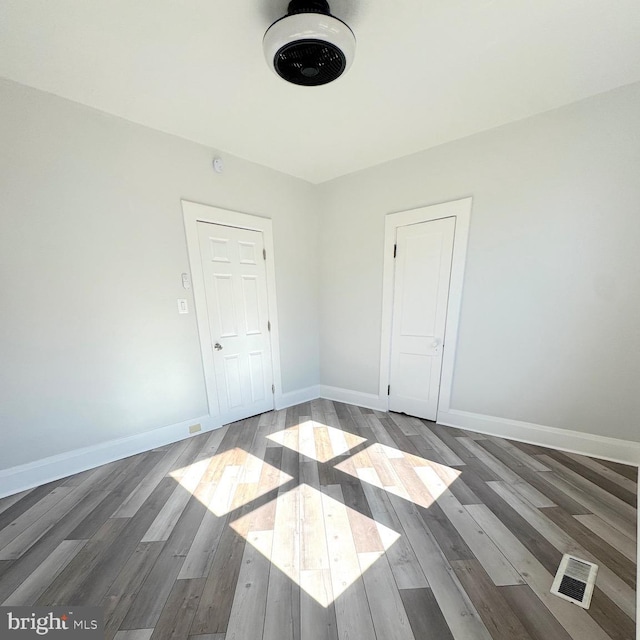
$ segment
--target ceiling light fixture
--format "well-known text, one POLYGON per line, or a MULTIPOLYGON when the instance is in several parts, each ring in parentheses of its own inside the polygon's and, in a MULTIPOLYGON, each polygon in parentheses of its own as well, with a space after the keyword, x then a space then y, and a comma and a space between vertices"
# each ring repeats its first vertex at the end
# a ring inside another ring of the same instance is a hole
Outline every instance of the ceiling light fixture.
POLYGON ((354 58, 356 40, 352 31, 345 23, 331 15, 327 0, 291 0, 288 6, 288 14, 271 25, 265 34, 263 42, 264 53, 268 64, 279 76, 291 83, 306 86, 317 86, 332 82, 345 72, 350 66, 354 58))

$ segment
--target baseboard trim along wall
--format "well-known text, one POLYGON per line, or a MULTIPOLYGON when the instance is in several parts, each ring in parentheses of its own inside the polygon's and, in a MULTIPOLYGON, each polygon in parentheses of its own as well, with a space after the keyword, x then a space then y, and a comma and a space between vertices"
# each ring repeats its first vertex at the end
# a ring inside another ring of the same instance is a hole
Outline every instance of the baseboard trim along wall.
MULTIPOLYGON (((221 427, 216 418, 204 416, 131 436, 60 454, 0 471, 0 498, 10 495, 117 460, 131 456, 221 427), (195 434, 189 434, 189 426, 201 424, 201 430, 195 434)), ((550 448, 619 462, 636 466, 640 466, 640 443, 513 420, 452 409, 446 412, 438 412, 438 424, 510 439, 550 448)), ((317 385, 282 394, 277 398, 276 409, 282 409, 319 398, 385 411, 387 407, 386 399, 377 395, 323 385, 317 385)))
POLYGON ((319 385, 319 397, 330 400, 359 406, 376 410, 383 411, 387 411, 387 405, 386 398, 381 398, 379 395, 366 393, 324 385, 319 385))
MULTIPOLYGON (((11 495, 105 464, 179 441, 220 427, 218 419, 210 416, 203 416, 131 436, 63 453, 0 471, 0 498, 11 495), (189 427, 196 424, 201 424, 201 430, 193 434, 189 434, 189 427)), ((318 398, 320 398, 318 385, 282 394, 276 398, 276 409, 282 409, 318 398)))
POLYGON ((438 412, 437 422, 442 425, 460 428, 479 433, 511 439, 531 444, 636 466, 640 466, 640 443, 565 429, 545 426, 526 422, 451 409, 446 412, 438 412))
MULTIPOLYGON (((549 448, 613 461, 640 467, 640 442, 629 441, 526 422, 450 409, 450 411, 438 411, 437 422, 445 426, 455 427, 483 434, 507 438, 549 448)), ((319 385, 320 397, 334 401, 356 405, 385 412, 388 406, 385 398, 375 394, 371 394, 335 387, 319 385)))
POLYGON ((213 417, 204 416, 126 437, 70 451, 0 471, 0 498, 39 486, 43 484, 147 451, 221 427, 213 417), (189 427, 200 423, 201 430, 193 434, 189 434, 189 427))
POLYGON ((319 385, 315 385, 306 388, 284 393, 276 397, 276 409, 283 409, 316 399, 320 397, 319 385))

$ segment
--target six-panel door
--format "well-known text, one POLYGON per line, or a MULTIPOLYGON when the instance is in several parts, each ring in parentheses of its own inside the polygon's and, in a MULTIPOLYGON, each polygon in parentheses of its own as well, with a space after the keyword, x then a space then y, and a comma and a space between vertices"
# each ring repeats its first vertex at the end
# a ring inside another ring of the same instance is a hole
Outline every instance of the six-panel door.
POLYGON ((223 422, 227 423, 274 409, 272 387, 273 379, 270 343, 265 260, 263 256, 263 239, 262 232, 208 223, 198 222, 201 259, 203 271, 219 408, 223 422))

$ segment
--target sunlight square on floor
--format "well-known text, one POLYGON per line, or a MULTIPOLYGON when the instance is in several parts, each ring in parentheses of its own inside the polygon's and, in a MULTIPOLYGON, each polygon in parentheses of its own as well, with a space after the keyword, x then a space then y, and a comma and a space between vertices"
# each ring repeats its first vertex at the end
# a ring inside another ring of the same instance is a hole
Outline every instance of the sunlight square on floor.
MULTIPOLYGON (((257 531, 249 531, 245 537, 272 565, 271 570, 276 568, 297 584, 317 602, 324 607, 328 606, 362 576, 364 572, 400 538, 400 534, 344 504, 341 488, 337 485, 328 487, 323 491, 304 483, 277 497, 275 508, 276 512, 275 523, 272 536, 259 535, 257 531), (368 553, 358 548, 363 542, 354 539, 353 529, 367 530, 368 553)), ((231 523, 231 527, 243 536, 254 514, 249 513, 231 523)))
MULTIPOLYGON (((228 518, 228 525, 270 563, 270 571, 280 571, 325 609, 357 582, 402 537, 399 531, 375 519, 376 515, 366 510, 364 514, 344 491, 348 489, 338 481, 343 474, 383 492, 397 496, 410 503, 426 508, 447 493, 449 485, 459 477, 460 471, 400 450, 389 443, 370 442, 365 438, 315 420, 307 419, 253 442, 261 450, 251 453, 240 447, 234 447, 171 473, 179 488, 198 498, 215 518, 228 518), (265 448, 276 445, 298 454, 297 478, 263 460, 265 448), (321 486, 321 473, 332 479, 321 486)), ((151 529, 163 527, 172 515, 160 513, 151 529)))
POLYGON ((233 503, 237 485, 249 483, 260 485, 252 499, 256 499, 276 489, 292 480, 292 476, 276 468, 254 455, 237 447, 169 473, 178 483, 180 487, 196 497, 211 511, 217 516, 224 516, 233 509, 245 505, 233 503))
POLYGON ((366 439, 343 430, 316 421, 308 420, 302 422, 294 428, 285 429, 269 435, 268 439, 275 443, 291 448, 302 455, 321 463, 325 463, 335 457, 346 454, 355 447, 365 442, 366 439))

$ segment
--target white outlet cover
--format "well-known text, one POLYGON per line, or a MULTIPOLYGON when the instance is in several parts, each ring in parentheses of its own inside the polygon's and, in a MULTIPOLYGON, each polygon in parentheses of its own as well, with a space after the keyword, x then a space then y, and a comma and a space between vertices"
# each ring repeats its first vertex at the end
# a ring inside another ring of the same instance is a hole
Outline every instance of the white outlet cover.
POLYGON ((178 299, 177 302, 178 310, 179 314, 187 314, 188 312, 188 307, 187 300, 185 299, 178 299))

